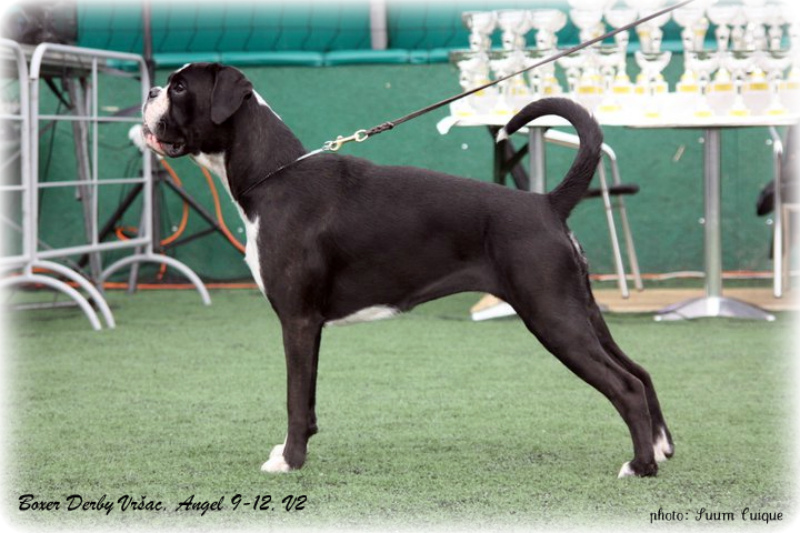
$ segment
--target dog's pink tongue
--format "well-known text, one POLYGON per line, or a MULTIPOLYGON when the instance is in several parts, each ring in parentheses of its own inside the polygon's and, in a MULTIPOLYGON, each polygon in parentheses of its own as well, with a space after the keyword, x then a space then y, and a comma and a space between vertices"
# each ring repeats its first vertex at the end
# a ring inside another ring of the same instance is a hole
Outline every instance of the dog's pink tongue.
POLYGON ((147 132, 145 135, 145 140, 147 145, 159 152, 163 152, 163 148, 161 144, 153 133, 147 132))

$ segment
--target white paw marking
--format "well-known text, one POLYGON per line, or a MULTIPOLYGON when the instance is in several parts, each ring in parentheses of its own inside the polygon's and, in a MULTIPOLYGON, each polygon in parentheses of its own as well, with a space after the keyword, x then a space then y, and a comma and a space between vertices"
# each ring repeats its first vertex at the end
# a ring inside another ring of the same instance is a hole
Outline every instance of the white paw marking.
POLYGON ((665 462, 673 452, 673 448, 670 444, 665 431, 662 427, 660 436, 656 440, 654 444, 654 453, 656 462, 665 462))
POLYGON ((261 471, 269 473, 287 473, 291 471, 291 467, 286 463, 282 455, 281 456, 270 459, 261 466, 261 471))
POLYGON ((270 453, 269 458, 270 459, 283 456, 283 452, 285 445, 285 441, 284 444, 282 444, 274 446, 270 453))
POLYGON ((620 479, 627 477, 633 476, 636 474, 635 473, 631 466, 629 462, 626 462, 622 467, 617 478, 620 479))
POLYGON ((261 466, 261 471, 271 473, 286 473, 291 471, 291 467, 286 462, 283 456, 283 452, 285 444, 277 445, 271 450, 268 461, 261 466))

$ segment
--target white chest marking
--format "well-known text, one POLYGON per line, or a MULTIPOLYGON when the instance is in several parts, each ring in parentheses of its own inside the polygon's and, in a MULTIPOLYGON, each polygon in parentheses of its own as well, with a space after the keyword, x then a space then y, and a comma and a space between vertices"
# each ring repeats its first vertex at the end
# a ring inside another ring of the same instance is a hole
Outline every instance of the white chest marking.
POLYGON ((229 195, 231 194, 230 185, 225 167, 224 154, 211 154, 200 153, 200 154, 191 156, 194 161, 200 165, 206 168, 218 176, 229 195))
MULTIPOLYGON (((260 255, 258 243, 259 227, 259 218, 257 217, 251 221, 246 215, 239 205, 234 201, 245 228, 246 239, 245 254, 245 261, 251 272, 253 277, 262 293, 266 295, 265 287, 261 273, 260 262, 260 255)), ((207 168, 218 176, 229 194, 231 194, 230 184, 227 176, 223 154, 201 154, 192 157, 199 164, 207 168)))
POLYGON ((266 291, 261 273, 260 262, 260 257, 258 241, 260 219, 257 217, 251 222, 240 209, 241 216, 245 226, 246 236, 245 257, 245 261, 249 268, 261 292, 266 296, 266 291))

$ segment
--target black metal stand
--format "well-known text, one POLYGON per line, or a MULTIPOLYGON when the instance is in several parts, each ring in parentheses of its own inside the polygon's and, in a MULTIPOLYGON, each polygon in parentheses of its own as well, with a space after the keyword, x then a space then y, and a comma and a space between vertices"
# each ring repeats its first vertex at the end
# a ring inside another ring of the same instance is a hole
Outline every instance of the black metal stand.
MULTIPOLYGON (((154 252, 164 255, 168 251, 215 232, 225 235, 225 231, 216 218, 184 189, 175 183, 167 171, 159 164, 154 154, 149 154, 152 159, 153 179, 153 210, 152 219, 154 252), (161 227, 162 213, 161 196, 165 187, 175 192, 195 212, 208 223, 209 227, 165 245, 161 244, 161 227)), ((98 236, 99 240, 103 241, 114 233, 115 229, 126 212, 143 191, 143 186, 139 183, 126 195, 101 229, 98 236)), ((155 73, 155 63, 153 59, 151 13, 150 0, 145 0, 142 5, 143 23, 143 56, 148 69, 149 79, 152 87, 155 73)), ((138 276, 137 265, 134 265, 131 271, 130 286, 129 291, 134 292, 138 276)), ((82 268, 89 260, 89 256, 85 255, 79 259, 78 263, 82 268)), ((230 243, 237 251, 241 252, 235 245, 226 238, 226 242, 230 243)))

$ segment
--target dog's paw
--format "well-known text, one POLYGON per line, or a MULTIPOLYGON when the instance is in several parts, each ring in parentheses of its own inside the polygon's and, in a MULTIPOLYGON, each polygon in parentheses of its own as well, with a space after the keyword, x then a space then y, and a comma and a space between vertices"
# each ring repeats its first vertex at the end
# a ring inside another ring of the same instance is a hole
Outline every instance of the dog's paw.
POLYGON ((658 467, 656 462, 641 464, 637 464, 636 460, 630 462, 626 462, 622 467, 618 475, 618 479, 636 476, 637 477, 653 477, 657 475, 658 471, 658 467))
POLYGON ((261 471, 271 473, 286 473, 292 470, 290 466, 286 462, 283 456, 284 444, 281 444, 276 446, 271 450, 268 461, 261 466, 261 471))

